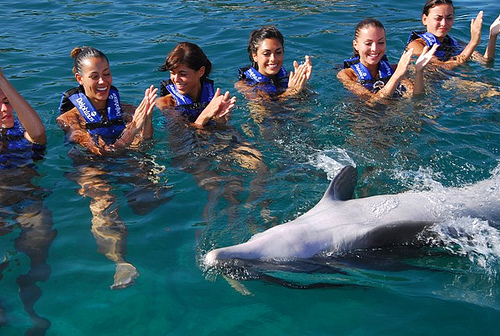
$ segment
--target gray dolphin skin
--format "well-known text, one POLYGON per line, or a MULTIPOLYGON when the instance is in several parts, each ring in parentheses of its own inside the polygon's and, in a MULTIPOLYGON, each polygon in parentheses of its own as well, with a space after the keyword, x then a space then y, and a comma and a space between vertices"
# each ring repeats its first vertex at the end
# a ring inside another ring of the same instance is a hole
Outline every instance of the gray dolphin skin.
POLYGON ((500 225, 500 181, 499 174, 495 174, 489 179, 470 185, 458 188, 451 187, 428 191, 412 191, 391 195, 382 195, 356 199, 352 198, 357 179, 357 169, 351 166, 345 166, 333 180, 319 203, 306 213, 291 221, 271 228, 250 238, 247 242, 232 246, 216 249, 207 253, 204 259, 207 266, 214 266, 220 261, 231 259, 256 260, 290 260, 302 258, 308 258, 327 253, 341 253, 356 250, 391 246, 410 243, 427 227, 462 217, 478 218, 489 221, 490 225, 500 225))

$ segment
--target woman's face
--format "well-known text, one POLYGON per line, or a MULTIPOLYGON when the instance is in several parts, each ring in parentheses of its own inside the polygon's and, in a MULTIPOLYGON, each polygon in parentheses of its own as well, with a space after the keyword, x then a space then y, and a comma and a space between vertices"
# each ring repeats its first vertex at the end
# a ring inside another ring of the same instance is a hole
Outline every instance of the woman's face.
POLYGON ((98 57, 92 57, 85 60, 82 65, 81 74, 77 73, 75 75, 76 80, 84 87, 85 93, 96 109, 101 109, 106 107, 106 102, 108 98, 113 79, 109 65, 106 59, 98 57))
POLYGON ((377 66, 381 59, 384 55, 386 50, 386 38, 385 31, 383 28, 372 26, 367 26, 367 27, 360 29, 357 38, 353 42, 353 46, 355 50, 359 53, 360 62, 369 68, 377 66))
POLYGON ((284 50, 283 46, 279 40, 272 38, 263 40, 261 44, 258 48, 256 53, 252 55, 254 62, 256 62, 258 66, 258 71, 262 74, 266 76, 273 76, 277 74, 280 70, 282 66, 283 62, 284 50))
POLYGON ((454 11, 452 6, 448 4, 439 4, 429 9, 428 15, 422 14, 422 22, 427 28, 427 32, 429 32, 436 36, 441 42, 444 38, 450 31, 452 27, 454 19, 454 11))
POLYGON ((188 95, 193 101, 197 101, 201 93, 201 79, 205 73, 205 68, 203 65, 199 70, 195 70, 190 68, 184 64, 180 64, 174 69, 170 69, 170 79, 174 84, 178 92, 184 95, 188 95))
POLYGON ((14 115, 13 108, 10 103, 8 99, 5 95, 1 89, 0 92, 0 127, 3 128, 12 128, 14 125, 14 115))

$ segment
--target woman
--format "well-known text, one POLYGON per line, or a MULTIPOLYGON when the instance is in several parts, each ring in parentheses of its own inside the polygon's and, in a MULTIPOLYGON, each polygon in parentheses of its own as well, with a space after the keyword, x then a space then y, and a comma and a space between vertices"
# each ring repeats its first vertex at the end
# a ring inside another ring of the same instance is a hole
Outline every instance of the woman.
POLYGON ((450 69, 464 63, 472 56, 475 58, 489 62, 494 60, 495 56, 495 50, 497 38, 500 31, 500 16, 494 21, 490 27, 489 42, 483 57, 475 50, 481 39, 481 30, 483 19, 483 11, 479 12, 476 18, 471 20, 470 31, 471 29, 471 38, 468 44, 466 45, 449 35, 454 21, 454 8, 452 0, 428 0, 423 8, 422 21, 423 25, 426 26, 426 31, 413 31, 410 35, 407 46, 408 49, 412 49, 416 55, 420 55, 425 47, 431 47, 438 44, 438 48, 431 60, 433 64, 450 69))
POLYGON ((170 165, 179 168, 193 175, 199 186, 208 192, 208 200, 204 212, 204 218, 209 222, 213 222, 216 216, 226 212, 230 218, 229 222, 236 222, 236 210, 240 204, 237 195, 250 189, 250 200, 261 191, 261 187, 268 170, 262 159, 262 154, 244 139, 236 129, 227 124, 229 115, 235 104, 237 98, 229 96, 229 91, 221 96, 220 89, 214 90, 213 80, 207 79, 213 66, 199 46, 189 42, 180 42, 168 54, 159 71, 170 71, 170 80, 161 81, 161 90, 156 105, 167 117, 169 143, 173 157, 170 165), (252 182, 252 187, 246 189, 242 185, 242 176, 246 176, 250 173, 256 175, 252 182), (214 210, 222 204, 227 205, 223 212, 214 210), (221 196, 228 202, 218 202, 221 196), (238 173, 241 168, 245 173, 238 173))
POLYGON ((163 65, 158 69, 161 71, 170 71, 170 80, 161 82, 160 98, 157 99, 156 106, 161 110, 165 112, 175 110, 174 115, 181 115, 198 127, 202 127, 208 124, 211 120, 217 124, 225 124, 228 120, 229 114, 236 102, 236 97, 229 97, 229 91, 222 95, 219 88, 214 91, 213 81, 208 78, 212 67, 211 63, 200 47, 195 44, 188 42, 181 42, 172 50, 168 54, 163 65))
MULTIPOLYGON (((21 96, 4 75, 0 67, 0 210, 0 235, 19 232, 18 238, 12 239, 15 250, 26 255, 29 259, 29 265, 27 273, 18 276, 15 281, 19 287, 19 295, 25 309, 33 324, 25 334, 44 334, 50 327, 50 321, 38 315, 34 308, 35 304, 42 295, 42 290, 38 287, 37 282, 45 282, 52 272, 47 262, 49 248, 56 235, 56 231, 52 229, 53 222, 51 213, 43 204, 43 200, 47 193, 32 181, 39 176, 33 161, 42 158, 45 151, 46 141, 45 128, 39 116, 27 101, 21 96), (13 225, 18 226, 15 230, 13 225)), ((22 260, 22 258, 7 258, 8 254, 16 255, 16 252, 8 252, 0 263, 0 281, 2 277, 2 270, 6 268, 11 260, 22 260)), ((0 301, 0 327, 7 322, 7 315, 0 301)), ((10 249, 5 245, 5 252, 10 249)), ((4 251, 0 250, 0 256, 4 251)))
POLYGON ((411 49, 404 52, 397 66, 389 64, 386 54, 386 34, 385 29, 381 22, 371 17, 360 22, 355 29, 355 37, 353 41, 354 57, 344 61, 344 69, 339 72, 337 76, 344 86, 356 94, 367 99, 372 102, 385 98, 396 96, 408 96, 420 94, 423 90, 423 70, 429 61, 437 46, 433 47, 430 51, 428 47, 423 51, 422 56, 418 58, 415 64, 415 84, 409 80, 404 78, 411 60, 413 51, 411 49))
POLYGON ((243 68, 239 68, 239 77, 240 81, 236 83, 236 88, 248 96, 279 96, 283 97, 305 93, 307 90, 307 85, 312 73, 312 64, 309 56, 305 56, 305 61, 299 65, 295 60, 293 64, 294 70, 289 75, 283 65, 284 49, 284 38, 280 31, 274 26, 270 25, 259 28, 251 33, 247 49, 251 65, 243 68))
POLYGON ((1 150, 0 165, 2 169, 18 166, 23 163, 18 161, 25 159, 29 162, 34 155, 37 156, 45 150, 46 141, 45 128, 38 115, 31 106, 17 91, 9 82, 0 68, 0 100, 1 108, 0 112, 1 142, 1 150), (14 109, 17 114, 17 119, 14 114, 14 109))
POLYGON ((143 100, 137 109, 130 105, 121 103, 118 91, 112 84, 113 80, 107 57, 100 51, 92 47, 76 48, 72 49, 71 56, 74 60, 73 71, 79 86, 64 92, 59 109, 61 114, 57 119, 57 123, 68 135, 70 140, 80 145, 94 154, 101 155, 123 149, 135 141, 151 138, 153 133, 152 122, 152 116, 157 90, 152 86, 146 90, 143 100))
MULTIPOLYGON (((153 136, 152 113, 157 95, 157 90, 152 86, 146 90, 143 100, 137 109, 132 106, 121 103, 118 91, 112 84, 113 80, 108 60, 104 53, 92 47, 77 47, 72 50, 71 56, 74 60, 73 71, 79 86, 64 92, 59 109, 61 113, 56 122, 67 133, 69 140, 78 144, 85 149, 98 156, 114 154, 153 136)), ((126 227, 112 207, 115 203, 115 197, 111 192, 114 188, 110 185, 108 176, 115 172, 116 168, 109 168, 115 161, 92 159, 92 165, 88 164, 88 157, 74 155, 74 159, 77 163, 76 182, 81 186, 80 194, 91 198, 90 207, 92 214, 92 232, 96 239, 99 251, 116 264, 114 282, 111 288, 124 288, 132 284, 139 274, 136 268, 125 260, 125 238, 127 234, 126 227)))

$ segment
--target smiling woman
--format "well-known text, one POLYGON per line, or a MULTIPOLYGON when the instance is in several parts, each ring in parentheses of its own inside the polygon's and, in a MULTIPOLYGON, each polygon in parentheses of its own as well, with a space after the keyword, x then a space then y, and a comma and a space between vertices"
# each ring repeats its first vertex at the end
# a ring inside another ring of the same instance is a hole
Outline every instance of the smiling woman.
POLYGON ((274 26, 265 26, 255 30, 251 33, 248 45, 248 53, 251 64, 252 65, 239 69, 240 76, 239 77, 240 81, 236 83, 236 88, 248 98, 259 96, 287 96, 296 95, 307 91, 307 85, 312 73, 312 64, 309 56, 305 56, 305 61, 299 65, 295 60, 293 64, 295 71, 288 73, 283 65, 284 53, 284 38, 280 31, 274 26))
POLYGON ((151 120, 157 90, 152 86, 146 89, 143 100, 136 110, 132 105, 121 104, 118 91, 112 84, 112 77, 108 59, 101 51, 91 47, 77 48, 72 49, 71 55, 74 59, 73 71, 79 86, 73 89, 66 91, 61 100, 59 110, 61 114, 57 119, 59 126, 65 130, 70 140, 79 144, 94 154, 101 155, 125 148, 133 142, 139 142, 143 139, 151 138, 153 131, 151 120))
POLYGON ((390 64, 386 55, 386 33, 383 24, 379 21, 373 18, 369 18, 359 22, 355 30, 355 37, 353 41, 354 57, 344 61, 344 69, 339 72, 337 77, 343 83, 345 87, 360 96, 369 99, 370 103, 384 98, 415 95, 421 93, 423 89, 423 70, 436 50, 437 46, 430 49, 426 47, 415 64, 415 84, 404 78, 411 60, 413 49, 404 52, 397 66, 390 64))
MULTIPOLYGON (((76 143, 93 154, 100 156, 107 154, 115 155, 132 144, 136 146, 144 140, 153 137, 152 116, 157 90, 152 86, 146 89, 144 97, 138 108, 121 103, 118 91, 112 84, 113 80, 108 60, 104 53, 92 47, 73 48, 71 55, 74 60, 73 71, 79 86, 65 92, 62 97, 59 109, 62 114, 57 119, 57 123, 67 133, 69 140, 76 143)), ((105 178, 109 172, 95 164, 91 166, 82 163, 81 156, 69 152, 78 167, 74 179, 80 186, 80 194, 91 198, 90 207, 92 214, 92 232, 96 238, 99 250, 117 265, 112 288, 123 288, 129 286, 139 274, 134 266, 125 260, 125 239, 127 232, 125 225, 111 209, 115 202, 115 196, 110 192, 114 189, 105 178)))
POLYGON ((225 124, 228 120, 229 114, 233 107, 236 101, 235 97, 230 97, 228 91, 223 95, 220 94, 220 89, 214 90, 213 80, 208 79, 212 66, 206 55, 198 45, 188 42, 181 42, 172 50, 168 54, 163 65, 158 69, 161 71, 170 71, 170 80, 161 82, 161 97, 157 100, 156 104, 158 108, 166 113, 175 109, 176 113, 171 114, 172 117, 179 116, 183 116, 190 122, 197 126, 203 126, 207 124, 212 120, 217 124, 225 124))

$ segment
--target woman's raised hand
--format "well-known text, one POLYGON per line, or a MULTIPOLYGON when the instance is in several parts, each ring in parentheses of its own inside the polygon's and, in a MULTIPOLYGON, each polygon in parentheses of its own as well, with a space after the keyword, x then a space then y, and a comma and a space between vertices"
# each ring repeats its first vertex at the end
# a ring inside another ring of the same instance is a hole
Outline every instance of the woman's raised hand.
POLYGON ((428 46, 425 46, 422 52, 418 58, 415 63, 415 71, 418 72, 422 71, 432 58, 439 45, 438 44, 434 44, 430 50, 428 46))
POLYGON ((236 102, 236 97, 230 97, 229 90, 222 96, 220 88, 217 88, 213 98, 210 102, 205 108, 195 122, 196 125, 202 126, 207 124, 210 120, 214 120, 217 123, 227 123, 229 116, 229 114, 234 107, 236 102))
POLYGON ((297 61, 294 61, 293 65, 294 67, 294 71, 291 71, 289 77, 288 89, 294 90, 297 93, 304 91, 307 87, 307 84, 312 74, 312 63, 309 56, 305 56, 305 61, 299 65, 297 61))
POLYGON ((144 124, 146 119, 152 115, 153 108, 155 107, 155 103, 157 96, 157 91, 159 90, 152 85, 146 89, 143 99, 138 107, 137 107, 133 116, 133 121, 137 129, 141 129, 144 124))
POLYGON ((481 31, 483 20, 483 11, 480 11, 476 17, 476 18, 471 20, 470 28, 471 34, 471 42, 476 46, 480 43, 481 37, 481 31))
POLYGON ((496 37, 500 32, 500 14, 492 24, 491 23, 490 30, 490 35, 496 37))
POLYGON ((405 51, 404 51, 399 61, 396 69, 394 75, 399 79, 403 77, 406 73, 412 57, 413 53, 413 48, 411 48, 405 51))

